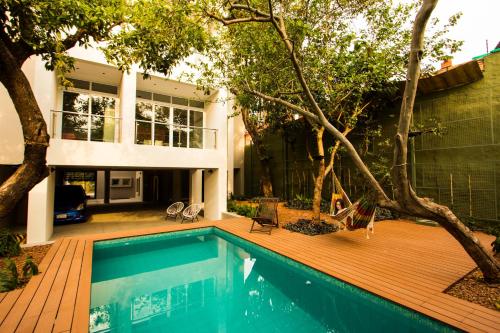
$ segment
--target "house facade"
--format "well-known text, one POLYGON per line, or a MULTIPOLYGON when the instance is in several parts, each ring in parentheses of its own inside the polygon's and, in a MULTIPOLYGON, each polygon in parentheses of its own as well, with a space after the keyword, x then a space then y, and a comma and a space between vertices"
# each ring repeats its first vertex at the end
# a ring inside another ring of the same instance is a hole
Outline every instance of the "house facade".
MULTIPOLYGON (((53 230, 55 186, 66 184, 77 184, 84 186, 89 204, 108 204, 136 202, 148 202, 166 206, 175 201, 190 203, 203 203, 205 219, 219 219, 225 210, 228 193, 233 193, 233 164, 242 159, 235 155, 234 124, 236 118, 228 117, 233 111, 233 104, 225 90, 212 90, 208 93, 197 89, 195 85, 157 75, 145 78, 138 67, 124 73, 108 63, 97 49, 74 48, 70 53, 76 59, 75 70, 67 75, 73 86, 69 89, 59 84, 55 72, 46 70, 40 58, 30 58, 22 68, 29 80, 48 127, 51 142, 47 152, 47 161, 51 174, 32 189, 26 199, 19 204, 14 219, 27 221, 27 242, 33 244, 49 240, 53 230)), ((3 181, 22 162, 24 149, 21 125, 11 101, 5 89, 1 86, 0 140, 2 148, 0 154, 0 177, 3 181)), ((173 73, 182 71, 181 65, 173 73)))

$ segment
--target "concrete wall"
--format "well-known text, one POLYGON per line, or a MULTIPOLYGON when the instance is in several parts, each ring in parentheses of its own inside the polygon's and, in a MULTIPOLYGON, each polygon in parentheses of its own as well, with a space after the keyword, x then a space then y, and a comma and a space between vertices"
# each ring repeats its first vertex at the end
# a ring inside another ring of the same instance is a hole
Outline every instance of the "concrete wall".
POLYGON ((130 179, 130 186, 126 187, 120 187, 110 186, 110 200, 119 199, 126 199, 135 198, 136 186, 136 171, 110 171, 110 184, 112 184, 114 179, 130 179))

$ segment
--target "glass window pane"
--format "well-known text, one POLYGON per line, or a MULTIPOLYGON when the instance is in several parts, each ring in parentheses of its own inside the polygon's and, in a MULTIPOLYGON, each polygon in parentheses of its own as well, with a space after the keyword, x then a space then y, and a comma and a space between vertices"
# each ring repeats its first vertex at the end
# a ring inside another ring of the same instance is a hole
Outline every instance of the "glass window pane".
POLYGON ((63 113, 62 118, 62 139, 77 140, 87 140, 88 130, 88 114, 77 115, 73 114, 63 113))
POLYGON ((188 106, 189 102, 188 104, 188 99, 175 97, 172 97, 172 103, 175 104, 188 106))
POLYGON ((174 119, 173 120, 174 124, 181 125, 187 125, 187 110, 179 109, 175 108, 177 109, 174 109, 174 116, 173 114, 174 119))
POLYGON ((173 147, 187 147, 187 110, 179 109, 174 109, 174 115, 173 124, 174 122, 173 131, 173 147))
POLYGON ((150 145, 152 144, 151 137, 152 136, 151 131, 152 128, 151 123, 147 122, 136 121, 136 143, 139 144, 143 144, 150 145))
POLYGON ((88 113, 89 109, 89 96, 86 94, 77 93, 73 92, 69 92, 65 91, 63 94, 63 111, 66 111, 80 113, 88 113))
POLYGON ((156 111, 155 118, 155 122, 164 123, 169 123, 170 115, 170 108, 168 107, 156 105, 155 108, 155 113, 156 111))
POLYGON ((117 94, 117 86, 115 86, 103 84, 93 82, 92 85, 92 90, 95 91, 113 94, 117 94))
POLYGON ((155 94, 157 93, 153 94, 153 100, 167 103, 171 103, 171 97, 167 95, 159 94, 155 94))
POLYGON ((151 100, 152 98, 152 94, 153 93, 144 91, 138 90, 136 92, 136 97, 151 100))
POLYGON ((114 142, 115 130, 115 119, 113 118, 98 116, 92 116, 91 131, 91 140, 93 141, 110 142, 114 142))
POLYGON ((154 144, 160 146, 169 146, 169 125, 165 125, 156 123, 155 126, 155 140, 154 144))
POLYGON ((203 148, 203 129, 201 128, 192 128, 191 126, 190 131, 190 140, 189 147, 192 148, 203 148))
POLYGON ((88 90, 90 89, 90 82, 76 79, 69 79, 71 78, 67 79, 71 82, 72 82, 74 88, 76 88, 88 90))
POLYGON ((203 112, 195 111, 191 110, 190 113, 190 126, 201 127, 203 127, 203 112))
POLYGON ((136 120, 146 120, 151 121, 153 118, 153 111, 152 104, 143 102, 137 102, 136 105, 136 120))
POLYGON ((189 103, 190 106, 198 108, 202 108, 203 110, 204 106, 204 102, 200 101, 198 101, 190 100, 189 103))
POLYGON ((100 115, 110 117, 114 117, 115 115, 115 99, 113 98, 96 96, 92 96, 92 114, 95 115, 100 115))

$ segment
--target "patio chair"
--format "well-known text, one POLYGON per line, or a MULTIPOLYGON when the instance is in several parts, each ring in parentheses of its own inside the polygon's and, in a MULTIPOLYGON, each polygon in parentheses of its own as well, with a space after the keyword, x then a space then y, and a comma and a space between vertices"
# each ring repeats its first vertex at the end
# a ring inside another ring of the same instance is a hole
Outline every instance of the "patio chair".
POLYGON ((176 218, 174 219, 177 220, 177 217, 180 216, 181 213, 184 207, 184 203, 180 202, 175 202, 166 209, 166 217, 164 218, 168 219, 170 217, 176 218))
POLYGON ((279 198, 260 198, 258 201, 259 204, 257 208, 255 217, 252 218, 253 222, 251 227, 250 232, 267 232, 271 235, 271 232, 274 227, 279 228, 278 216, 277 209, 279 198), (259 228, 255 228, 255 223, 261 226, 259 228))
POLYGON ((201 209, 201 204, 190 204, 182 213, 182 219, 181 223, 182 223, 186 220, 189 221, 194 222, 194 220, 199 221, 198 219, 198 215, 201 209))

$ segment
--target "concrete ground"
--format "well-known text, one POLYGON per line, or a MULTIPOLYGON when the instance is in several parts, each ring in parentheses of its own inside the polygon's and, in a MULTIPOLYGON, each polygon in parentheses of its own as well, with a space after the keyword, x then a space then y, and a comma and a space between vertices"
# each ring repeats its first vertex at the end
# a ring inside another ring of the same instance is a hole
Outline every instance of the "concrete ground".
MULTIPOLYGON (((75 237, 80 235, 97 234, 120 231, 140 229, 153 227, 180 224, 180 218, 175 221, 172 219, 165 219, 165 208, 147 208, 140 210, 135 209, 123 211, 111 212, 94 212, 87 222, 75 224, 59 225, 54 226, 54 230, 51 239, 52 241, 65 237, 75 237)), ((198 216, 200 221, 204 220, 203 216, 198 216)))

